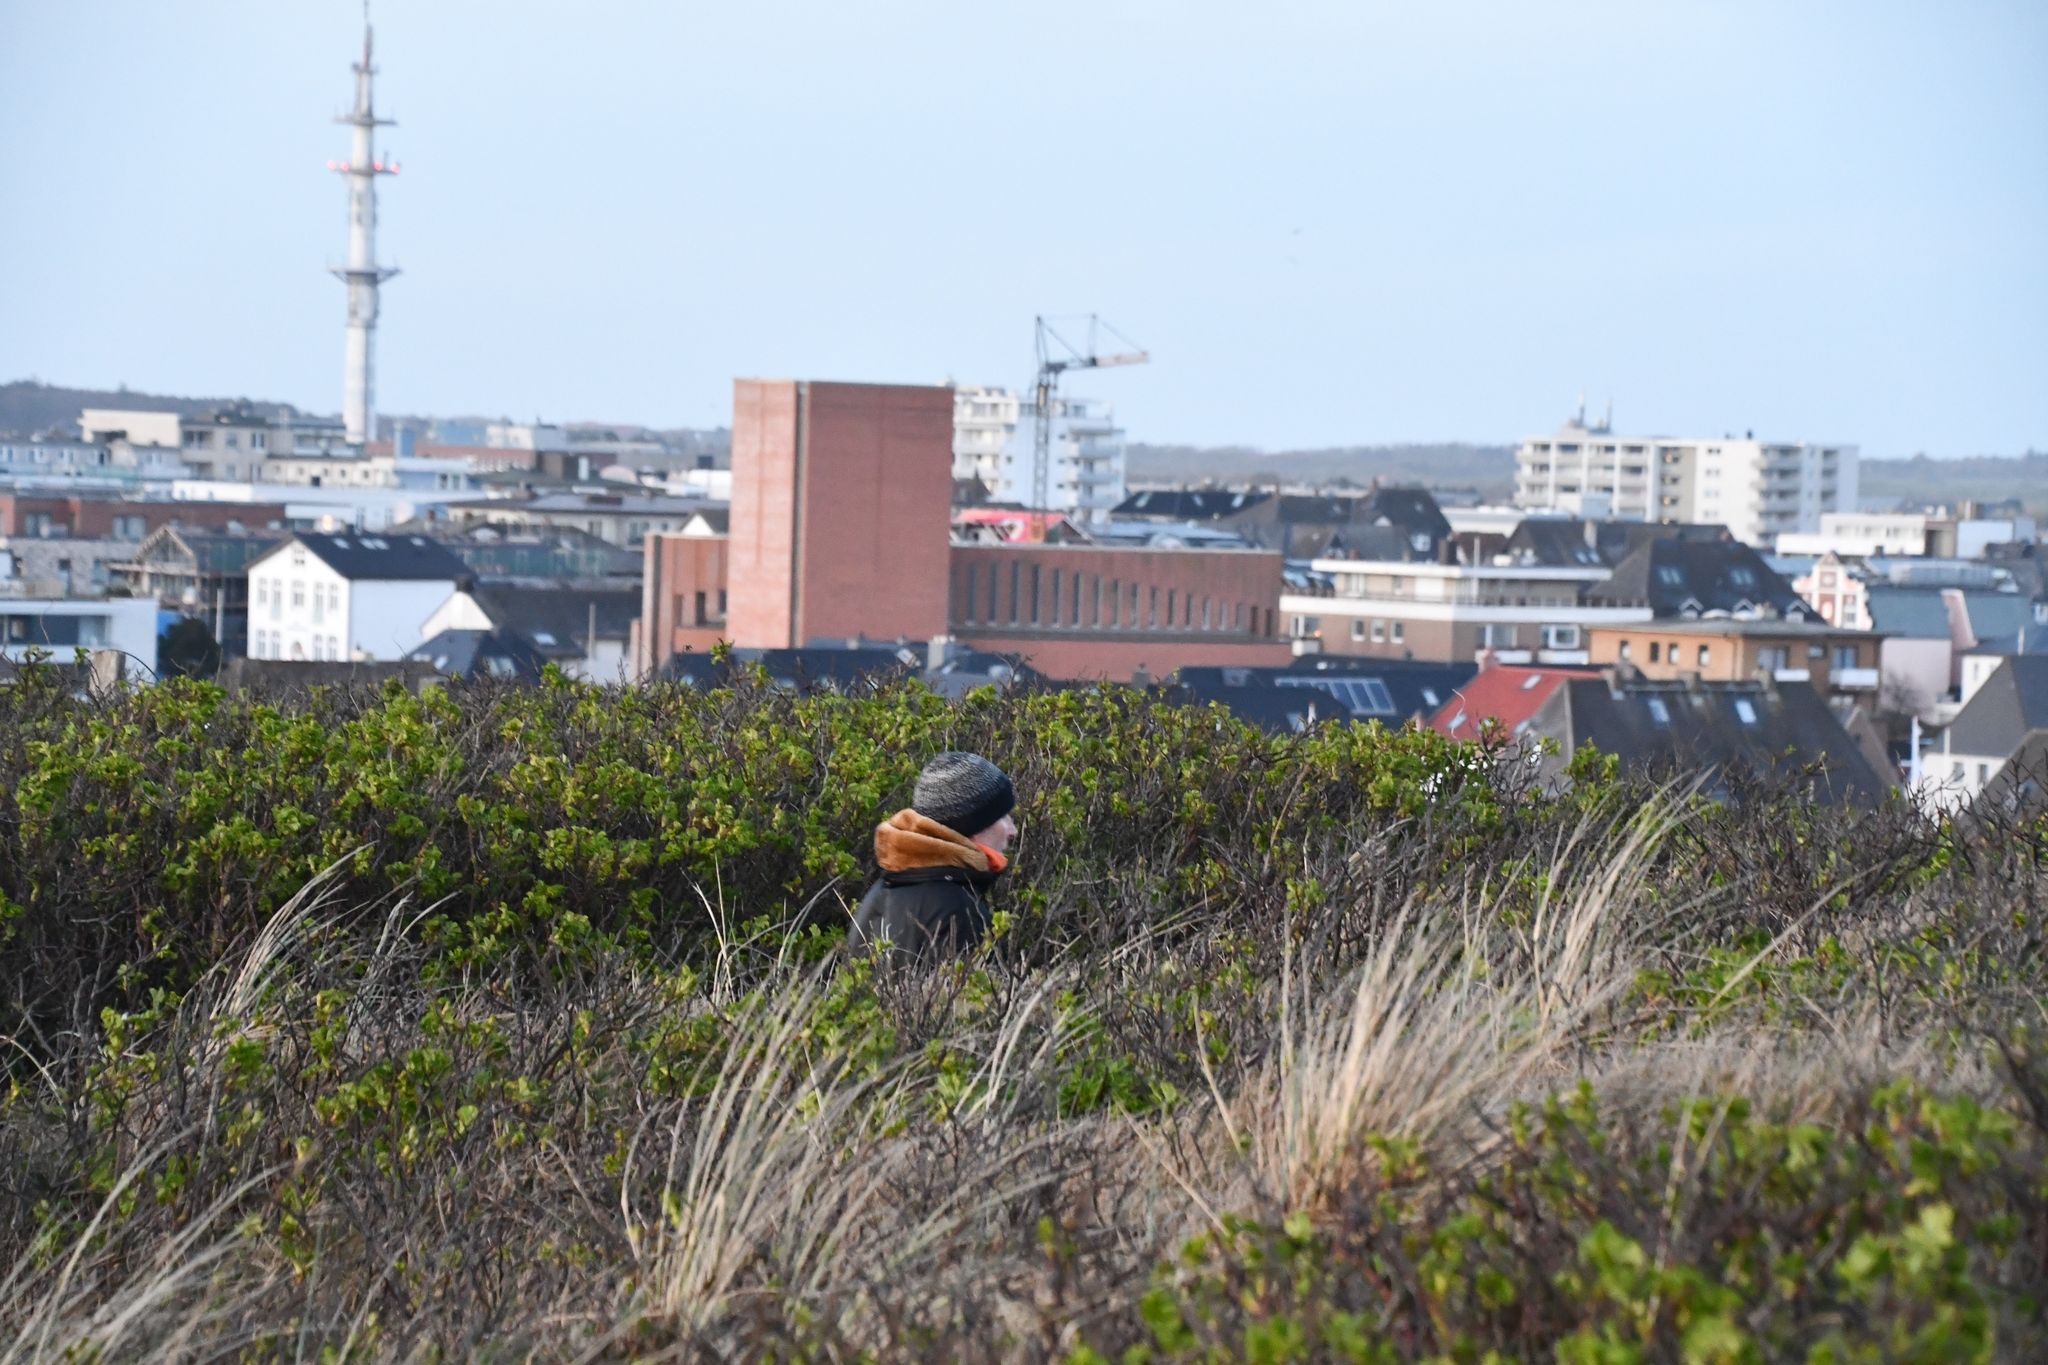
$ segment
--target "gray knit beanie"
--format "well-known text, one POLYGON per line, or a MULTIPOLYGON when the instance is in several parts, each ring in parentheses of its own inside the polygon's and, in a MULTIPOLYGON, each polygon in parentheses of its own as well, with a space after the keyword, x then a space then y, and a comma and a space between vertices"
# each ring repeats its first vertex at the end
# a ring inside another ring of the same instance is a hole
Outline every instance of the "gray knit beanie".
POLYGON ((1015 807, 1013 783, 1001 769, 979 754, 951 751, 939 754, 927 763, 915 783, 912 807, 918 813, 962 835, 973 836, 993 826, 1015 807))

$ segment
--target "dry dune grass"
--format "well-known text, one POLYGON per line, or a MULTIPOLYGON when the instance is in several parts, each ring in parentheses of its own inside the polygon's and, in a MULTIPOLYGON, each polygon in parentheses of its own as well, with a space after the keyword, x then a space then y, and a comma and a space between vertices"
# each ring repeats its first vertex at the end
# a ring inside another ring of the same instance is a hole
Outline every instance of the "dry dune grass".
POLYGON ((409 903, 347 907, 316 877, 230 962, 160 1015, 67 1043, 18 1083, 0 1125, 0 1156, 24 1174, 0 1303, 0 1362, 156 1358, 422 1359, 1103 1358, 1140 1346, 1156 1359, 1238 1354, 1416 1360, 1467 1347, 1549 1359, 1584 1322, 1624 1322, 1622 1359, 1675 1359, 1701 1323, 1721 1322, 1757 1359, 1840 1332, 1904 1358, 2012 1358, 2039 1342, 2024 1305, 2048 1285, 2040 1139, 2041 938, 2010 905, 2038 893, 2039 862, 2016 843, 1880 889, 1819 863, 1832 834, 1816 832, 1806 891, 1728 861, 1703 867, 1701 821, 1735 822, 1666 787, 1548 820, 1470 874, 1414 882, 1396 902, 1341 870, 1393 856, 1383 828, 1333 836, 1323 870, 1339 890, 1309 904, 1276 886, 1262 921, 1204 919, 1122 947, 896 981, 774 941, 723 947, 707 979, 601 955, 519 983, 444 967, 412 934, 409 903), (1829 1177, 1797 1195, 1773 1188, 1771 1143, 1820 1152, 1800 1124, 1854 1136, 1887 1126, 1940 1150, 1897 1215, 1908 1232, 1935 1206, 2013 1225, 1999 1242, 1955 1245, 1909 1279, 1901 1250, 1866 1290, 1843 1287, 1857 1237, 1903 1236, 1881 1213, 1837 1229, 1825 1207, 1906 1197, 1876 1138, 1810 1157, 1829 1177), (1789 1295, 1759 1286, 1738 1313, 1676 1274, 1720 1274, 1744 1219, 1775 1237, 1807 1236, 1823 1269, 1789 1295), (1884 1323, 1932 1321, 1965 1280, 1982 1311, 1947 1337, 1893 1337, 1884 1323), (1472 1262, 1454 1264, 1429 1238, 1473 1218, 1472 1262), (1568 1199, 1541 1181, 1558 1161, 1586 1185, 1568 1199), (1609 1232, 1640 1251, 1584 1269, 1609 1232), (1598 1116, 1556 1107, 1574 1093, 1598 1095, 1598 1116), (1515 1291, 1510 1312, 1484 1267, 1498 1263, 1515 1291))

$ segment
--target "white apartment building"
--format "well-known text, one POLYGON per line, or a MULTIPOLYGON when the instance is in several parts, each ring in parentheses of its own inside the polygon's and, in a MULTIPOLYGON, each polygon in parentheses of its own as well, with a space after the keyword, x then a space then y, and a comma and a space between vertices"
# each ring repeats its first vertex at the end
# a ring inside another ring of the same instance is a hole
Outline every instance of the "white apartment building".
MULTIPOLYGON (((1115 423, 1113 407, 1098 400, 1070 397, 1057 399, 1052 419, 1048 508, 1088 522, 1102 523, 1125 497, 1125 434, 1115 423)), ((978 478, 990 491, 992 500, 1029 506, 1036 500, 1034 474, 1035 403, 999 387, 960 387, 955 390, 954 478, 978 478)))
POLYGON ((1846 557, 1947 555, 1953 552, 1954 518, 1919 513, 1886 513, 1824 512, 1816 530, 1782 533, 1777 537, 1776 553, 1789 556, 1834 555, 1846 557))
POLYGON ((425 639, 424 625, 469 574, 462 560, 445 547, 421 536, 299 533, 249 563, 249 655, 252 659, 390 661, 404 658, 425 639))
POLYGON ((1651 607, 1585 603, 1584 589, 1609 578, 1607 566, 1545 566, 1325 559, 1312 561, 1312 570, 1330 583, 1328 594, 1283 592, 1279 610, 1296 652, 1466 663, 1488 648, 1500 662, 1582 666, 1589 661, 1587 628, 1597 625, 1633 625, 1653 619, 1651 607))
POLYGON ((168 485, 188 472, 177 448, 133 444, 118 437, 109 442, 55 441, 0 442, 0 480, 15 488, 91 487, 128 488, 151 484, 168 485))
POLYGON ((1605 424, 1591 425, 1577 417, 1551 436, 1525 438, 1517 450, 1515 505, 1525 508, 1582 511, 1589 498, 1604 501, 1607 516, 1627 520, 1725 524, 1736 538, 1759 548, 1775 547, 1781 534, 1818 531, 1824 513, 1854 510, 1857 500, 1857 448, 1851 445, 1766 442, 1749 437, 1699 438, 1617 436, 1605 424))

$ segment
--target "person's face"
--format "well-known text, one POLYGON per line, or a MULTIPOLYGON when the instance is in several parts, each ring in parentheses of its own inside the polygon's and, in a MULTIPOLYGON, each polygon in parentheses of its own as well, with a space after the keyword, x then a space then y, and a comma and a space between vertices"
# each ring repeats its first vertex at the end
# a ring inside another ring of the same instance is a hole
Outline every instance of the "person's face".
POLYGON ((1005 852, 1017 833, 1017 827, 1012 816, 1007 813, 1002 819, 975 837, 975 841, 1001 853, 1005 852))

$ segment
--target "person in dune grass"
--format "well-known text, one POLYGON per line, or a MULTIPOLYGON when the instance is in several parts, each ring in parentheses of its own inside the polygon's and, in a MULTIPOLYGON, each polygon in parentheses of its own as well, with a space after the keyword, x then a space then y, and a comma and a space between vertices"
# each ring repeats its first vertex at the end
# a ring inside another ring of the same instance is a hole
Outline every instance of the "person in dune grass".
POLYGON ((872 952, 885 945, 893 962, 928 962, 969 953, 985 940, 993 922, 987 894, 1008 867, 1006 853, 1016 833, 1014 785, 1002 769, 978 754, 946 751, 929 760, 916 781, 910 805, 876 827, 874 847, 879 874, 865 892, 854 918, 849 941, 856 952, 872 952))

